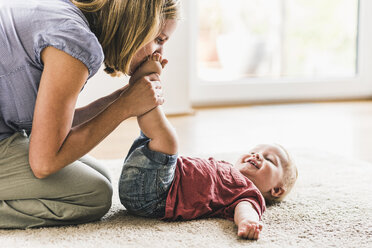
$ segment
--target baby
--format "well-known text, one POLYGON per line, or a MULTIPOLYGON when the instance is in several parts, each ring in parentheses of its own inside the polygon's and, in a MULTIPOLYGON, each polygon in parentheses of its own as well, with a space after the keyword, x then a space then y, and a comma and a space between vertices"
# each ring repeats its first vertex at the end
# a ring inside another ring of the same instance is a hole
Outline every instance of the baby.
MULTIPOLYGON (((262 228, 261 217, 265 209, 265 200, 270 203, 279 202, 290 192, 297 178, 297 169, 290 156, 282 146, 274 144, 263 144, 255 147, 240 157, 235 166, 225 161, 218 161, 212 158, 207 159, 178 156, 178 145, 177 136, 175 131, 165 116, 161 108, 158 107, 137 118, 142 133, 134 142, 125 160, 119 183, 119 194, 121 202, 130 213, 141 216, 159 218, 166 220, 186 220, 211 217, 222 217, 234 221, 238 227, 237 235, 242 238, 253 239, 258 239, 262 228)), ((167 61, 158 54, 154 54, 134 73, 131 83, 135 82, 138 77, 154 73, 160 74, 167 61)))

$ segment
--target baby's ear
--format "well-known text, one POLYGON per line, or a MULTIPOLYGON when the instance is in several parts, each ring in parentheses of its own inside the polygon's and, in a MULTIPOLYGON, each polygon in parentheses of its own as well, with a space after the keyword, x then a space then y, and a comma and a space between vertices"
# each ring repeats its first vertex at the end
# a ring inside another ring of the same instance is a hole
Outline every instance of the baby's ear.
POLYGON ((281 196, 285 193, 285 189, 281 187, 274 187, 276 188, 272 188, 270 193, 271 193, 272 196, 275 197, 279 198, 281 196))

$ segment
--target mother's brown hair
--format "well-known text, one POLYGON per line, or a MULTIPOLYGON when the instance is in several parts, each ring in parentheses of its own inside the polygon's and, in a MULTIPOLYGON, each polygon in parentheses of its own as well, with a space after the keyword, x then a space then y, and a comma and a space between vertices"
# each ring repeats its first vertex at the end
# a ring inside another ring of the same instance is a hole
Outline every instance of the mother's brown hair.
POLYGON ((71 0, 83 13, 86 17, 90 25, 92 32, 94 32, 102 46, 105 57, 104 63, 106 67, 105 71, 113 76, 119 75, 122 73, 129 74, 130 63, 135 53, 149 42, 156 38, 163 24, 166 19, 177 19, 179 16, 179 0, 71 0))

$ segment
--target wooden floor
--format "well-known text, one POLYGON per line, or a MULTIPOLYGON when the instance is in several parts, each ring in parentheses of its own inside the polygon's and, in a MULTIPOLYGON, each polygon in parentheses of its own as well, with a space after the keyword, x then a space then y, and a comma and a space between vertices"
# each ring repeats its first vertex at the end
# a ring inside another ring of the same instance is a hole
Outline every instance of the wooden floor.
MULTIPOLYGON (((279 143, 288 148, 308 148, 340 154, 345 157, 351 157, 372 162, 372 101, 354 101, 350 102, 313 103, 295 104, 257 105, 235 107, 195 109, 194 114, 182 116, 170 116, 169 119, 177 130, 180 142, 180 154, 190 156, 203 154, 208 155, 219 153, 244 152, 254 145, 260 143, 279 143)), ((124 122, 109 136, 90 153, 98 159, 115 159, 124 158, 133 140, 140 133, 134 118, 124 122)))

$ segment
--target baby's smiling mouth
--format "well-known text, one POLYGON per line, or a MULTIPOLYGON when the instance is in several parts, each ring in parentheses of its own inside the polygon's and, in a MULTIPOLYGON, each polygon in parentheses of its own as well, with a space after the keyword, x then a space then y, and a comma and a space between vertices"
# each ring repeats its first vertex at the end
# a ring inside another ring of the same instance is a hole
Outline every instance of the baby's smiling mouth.
POLYGON ((249 163, 258 169, 259 169, 258 164, 256 163, 257 162, 251 159, 250 158, 247 162, 249 163))

